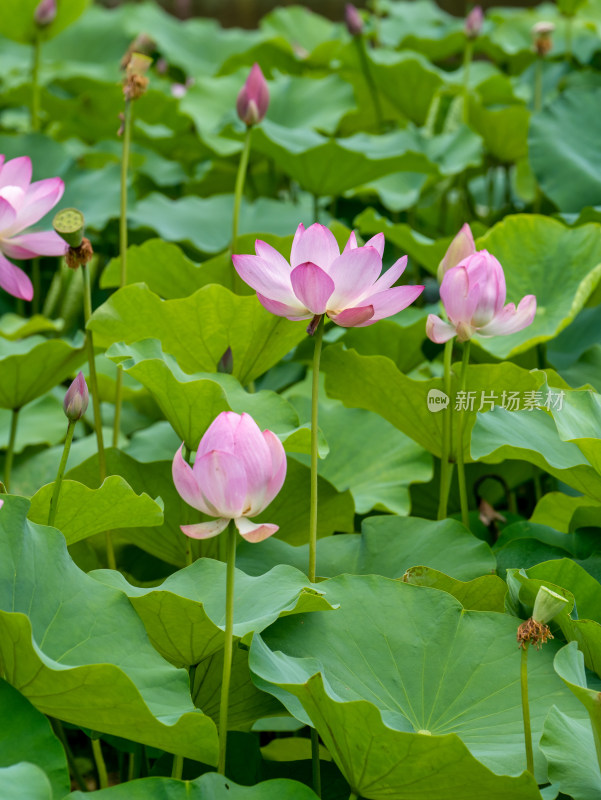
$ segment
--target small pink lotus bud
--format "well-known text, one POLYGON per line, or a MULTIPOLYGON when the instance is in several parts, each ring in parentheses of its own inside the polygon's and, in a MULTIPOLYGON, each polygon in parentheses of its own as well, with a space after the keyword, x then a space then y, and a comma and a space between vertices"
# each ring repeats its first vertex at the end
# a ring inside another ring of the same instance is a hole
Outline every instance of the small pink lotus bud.
POLYGON ((351 35, 356 36, 360 35, 363 31, 364 24, 361 16, 356 7, 352 4, 348 3, 345 7, 345 23, 348 30, 351 35))
POLYGON ((82 372, 80 371, 67 391, 63 403, 65 413, 68 419, 75 422, 82 418, 88 406, 89 398, 88 388, 82 372))
POLYGON ((55 19, 57 12, 57 5, 56 0, 42 0, 37 6, 34 12, 34 20, 37 26, 41 27, 45 27, 51 24, 55 19))
POLYGON ((248 77, 237 98, 236 107, 239 118, 249 127, 262 121, 267 111, 269 103, 269 92, 268 87, 260 67, 256 62, 252 67, 248 77))
POLYGON ((475 6, 468 14, 465 20, 464 28, 466 36, 470 39, 475 39, 480 34, 484 19, 482 8, 479 6, 475 6))

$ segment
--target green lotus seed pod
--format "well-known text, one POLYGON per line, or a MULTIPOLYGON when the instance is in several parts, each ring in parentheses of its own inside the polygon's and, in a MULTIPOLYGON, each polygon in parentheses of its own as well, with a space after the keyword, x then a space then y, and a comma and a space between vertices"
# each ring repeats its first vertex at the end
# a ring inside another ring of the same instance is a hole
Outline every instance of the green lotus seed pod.
POLYGON ((545 586, 541 586, 536 597, 532 617, 536 621, 545 625, 550 621, 563 609, 568 602, 567 599, 549 589, 545 586))
POLYGON ((82 242, 85 226, 84 215, 78 209, 72 208, 67 208, 60 211, 54 216, 53 225, 55 232, 65 240, 70 247, 76 248, 80 246, 82 242))

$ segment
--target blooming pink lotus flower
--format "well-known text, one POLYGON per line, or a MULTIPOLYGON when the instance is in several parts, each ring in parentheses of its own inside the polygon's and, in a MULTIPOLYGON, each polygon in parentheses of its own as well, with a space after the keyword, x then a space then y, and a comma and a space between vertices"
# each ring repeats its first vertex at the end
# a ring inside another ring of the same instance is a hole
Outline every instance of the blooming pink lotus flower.
POLYGON ((444 343, 456 335, 459 342, 467 341, 475 334, 485 337, 515 333, 532 324, 536 311, 536 296, 526 295, 516 308, 514 303, 505 304, 506 296, 506 287, 503 269, 498 260, 485 250, 470 255, 445 273, 440 290, 440 294, 448 319, 448 323, 435 315, 430 314, 427 319, 426 330, 428 337, 436 343, 444 343))
POLYGON ((371 238, 364 246, 358 248, 354 232, 350 236, 342 254, 332 232, 324 226, 316 223, 305 229, 302 223, 298 226, 292 245, 290 264, 271 246, 260 240, 255 241, 255 255, 232 255, 234 265, 241 278, 257 292, 258 299, 268 311, 291 320, 305 320, 326 314, 341 327, 364 327, 403 310, 421 294, 425 286, 402 286, 391 288, 406 268, 407 256, 402 257, 381 277, 384 235, 380 233, 371 238))
POLYGON ((199 539, 211 538, 222 532, 232 518, 241 535, 250 542, 259 542, 278 531, 278 525, 265 523, 259 524, 250 522, 248 518, 256 516, 270 504, 282 487, 286 473, 286 458, 283 446, 275 434, 268 430, 262 432, 248 413, 221 412, 206 431, 200 442, 193 468, 183 459, 181 446, 174 459, 172 471, 174 483, 179 494, 189 505, 216 519, 211 522, 181 526, 181 530, 189 537, 199 539))
POLYGON ((437 275, 439 283, 442 283, 445 273, 451 268, 456 266, 467 257, 476 253, 476 249, 474 239, 469 225, 465 223, 450 244, 442 260, 439 265, 437 275))
POLYGON ((63 181, 57 177, 31 183, 32 167, 30 157, 23 156, 4 162, 4 156, 0 154, 0 286, 11 295, 30 301, 33 296, 33 287, 29 278, 23 271, 6 258, 27 259, 43 255, 64 255, 68 245, 53 231, 21 234, 25 228, 39 221, 61 199, 64 189, 63 181))
POLYGON ((260 67, 257 63, 254 63, 249 75, 238 95, 236 105, 238 115, 243 122, 248 126, 254 125, 262 121, 267 111, 269 103, 269 92, 268 87, 260 67))

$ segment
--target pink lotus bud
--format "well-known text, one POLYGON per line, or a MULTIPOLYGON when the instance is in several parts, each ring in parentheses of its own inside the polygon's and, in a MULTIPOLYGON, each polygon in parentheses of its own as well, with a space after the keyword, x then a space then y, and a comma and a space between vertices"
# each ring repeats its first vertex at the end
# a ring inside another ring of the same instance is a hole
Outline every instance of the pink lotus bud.
POLYGON ((248 77, 237 98, 236 107, 239 118, 249 127, 262 121, 267 111, 269 103, 269 92, 268 87, 260 67, 256 62, 252 67, 248 77))
POLYGON ((89 398, 88 388, 82 372, 80 371, 67 391, 63 403, 65 413, 68 419, 75 422, 82 418, 88 406, 89 398))
POLYGON ((356 36, 360 35, 363 31, 364 24, 361 16, 356 7, 352 4, 348 3, 345 7, 345 23, 348 30, 351 35, 356 36))
POLYGON ((475 6, 468 14, 465 20, 464 28, 466 36, 470 39, 475 39, 480 33, 483 25, 484 15, 481 6, 475 6))
POLYGON ((431 314, 427 318, 426 331, 429 338, 436 343, 443 343, 455 336, 462 342, 468 340, 475 334, 484 337, 510 334, 520 331, 532 323, 536 312, 537 303, 534 295, 526 295, 516 308, 514 303, 505 304, 506 296, 506 286, 502 266, 494 256, 484 250, 470 255, 445 273, 441 286, 440 293, 449 322, 431 314))
POLYGON ((34 20, 36 25, 40 27, 45 27, 51 24, 55 19, 57 12, 57 5, 56 0, 42 0, 37 6, 34 12, 34 20))
POLYGON ((269 430, 261 431, 251 416, 247 413, 221 412, 203 435, 192 467, 183 459, 181 446, 174 458, 172 472, 175 486, 182 499, 191 506, 216 519, 210 522, 181 526, 181 530, 191 538, 204 539, 216 536, 233 520, 239 532, 249 542, 259 542, 278 531, 278 525, 266 523, 253 523, 247 518, 257 516, 271 503, 282 487, 285 478, 287 464, 283 446, 277 436, 269 430))
POLYGON ((476 250, 472 232, 468 224, 465 223, 450 244, 442 260, 439 265, 437 275, 439 283, 441 283, 446 272, 451 268, 458 264, 470 255, 474 254, 476 250))
POLYGON ((406 268, 407 256, 400 258, 382 276, 382 258, 385 244, 383 233, 376 234, 363 247, 358 247, 354 233, 352 233, 342 254, 333 233, 326 227, 316 223, 307 228, 301 223, 298 227, 292 244, 290 264, 271 246, 260 240, 255 241, 256 255, 232 255, 234 266, 240 277, 257 292, 258 299, 268 311, 291 320, 313 320, 308 332, 312 332, 319 321, 314 318, 325 314, 341 327, 364 327, 401 311, 417 299, 424 289, 423 285, 394 286, 406 268))

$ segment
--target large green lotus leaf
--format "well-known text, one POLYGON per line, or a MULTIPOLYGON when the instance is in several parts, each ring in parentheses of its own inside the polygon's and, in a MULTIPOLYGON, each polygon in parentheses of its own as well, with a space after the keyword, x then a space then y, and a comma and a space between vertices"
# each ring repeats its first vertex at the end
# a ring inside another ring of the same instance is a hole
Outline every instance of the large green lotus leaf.
MULTIPOLYGON (((130 585, 120 573, 112 570, 103 570, 92 573, 95 579, 126 594, 145 625, 150 640, 163 657, 180 667, 197 664, 222 649, 225 641, 225 599, 227 566, 224 562, 203 558, 168 577, 158 587, 142 588, 130 585)), ((331 608, 322 591, 311 585, 303 574, 290 566, 282 565, 261 576, 252 577, 239 570, 235 571, 234 638, 240 639, 255 631, 260 631, 274 622, 279 616, 331 608)))
POLYGON ((565 391, 561 399, 561 403, 554 404, 550 409, 559 436, 562 441, 575 444, 601 476, 601 442, 598 438, 601 424, 601 395, 589 389, 573 391, 565 391))
POLYGON ((96 344, 106 346, 121 341, 129 344, 147 338, 160 339, 164 351, 175 357, 180 367, 187 372, 215 372, 222 355, 230 346, 233 356, 233 374, 244 385, 254 380, 275 364, 306 336, 305 325, 288 321, 265 310, 254 296, 239 297, 223 287, 216 285, 206 286, 188 298, 164 301, 142 284, 134 284, 119 290, 95 311, 89 323, 89 328, 94 331, 96 344))
POLYGON ((0 655, 6 680, 25 695, 40 711, 76 725, 123 737, 209 763, 217 763, 217 733, 213 721, 194 708, 190 698, 188 676, 165 661, 152 647, 141 622, 123 593, 102 585, 79 570, 71 560, 63 537, 59 531, 26 521, 28 502, 22 498, 7 497, 0 518, 2 556, 0 560, 2 596, 0 655))
POLYGON ((502 108, 488 108, 472 95, 469 102, 469 122, 472 127, 483 139, 485 147, 491 155, 499 161, 506 164, 512 164, 516 161, 527 156, 528 152, 528 126, 530 113, 526 106, 517 104, 506 106, 502 108))
MULTIPOLYGON (((241 786, 214 772, 209 772, 192 781, 183 781, 167 778, 156 777, 140 779, 95 792, 96 797, 100 800, 316 800, 317 797, 310 788, 301 783, 285 779, 270 780, 253 786, 241 786)), ((77 791, 69 795, 65 800, 86 800, 88 794, 77 791)))
MULTIPOLYGON (((341 574, 378 574, 392 578, 402 578, 407 570, 416 566, 425 566, 441 570, 459 580, 468 580, 494 572, 495 560, 487 544, 473 536, 456 520, 431 521, 414 517, 383 516, 368 517, 362 524, 362 534, 339 535, 319 540, 317 546, 317 575, 330 578, 341 574)), ((308 563, 308 545, 294 547, 271 538, 259 549, 244 543, 238 550, 237 565, 249 574, 260 575, 278 563, 288 563, 304 571, 308 563)))
POLYGON ((463 22, 427 0, 412 0, 408 2, 387 3, 387 16, 379 22, 380 38, 382 42, 397 49, 402 45, 404 50, 416 50, 425 54, 433 61, 439 61, 461 51, 465 44, 465 35, 463 31, 463 22))
POLYGON ((413 585, 430 587, 445 591, 455 597, 466 610, 493 611, 503 613, 505 596, 507 589, 505 582, 496 575, 485 575, 469 581, 460 581, 430 567, 410 567, 403 576, 404 581, 413 585))
MULTIPOLYGON (((531 776, 524 775, 525 759, 519 684, 519 652, 515 639, 517 622, 506 614, 466 610, 448 593, 374 576, 343 576, 329 581, 325 587, 328 599, 341 605, 332 615, 320 613, 280 620, 253 639, 249 664, 258 686, 277 695, 295 715, 314 724, 332 756, 355 792, 367 798, 405 798, 482 797, 482 783, 476 778, 479 772, 493 796, 514 796, 510 786, 527 796, 539 797, 531 776)), ((553 702, 562 710, 579 713, 577 706, 558 681, 551 662, 558 645, 553 643, 529 658, 530 700, 537 776, 544 780, 547 768, 538 746, 544 719, 553 702)))
POLYGON ((593 109, 601 100, 601 88, 573 88, 559 94, 539 112, 532 115, 529 134, 529 157, 532 168, 543 192, 561 211, 579 213, 584 206, 601 205, 601 172, 595 144, 601 134, 601 124, 593 109))
POLYGON ((31 44, 38 38, 42 40, 51 39, 72 23, 82 14, 89 0, 62 0, 57 4, 56 15, 53 21, 48 25, 41 27, 35 24, 34 13, 39 4, 39 0, 4 0, 0 17, 0 35, 15 41, 26 44, 31 44))
POLYGON ((25 338, 29 336, 51 332, 60 333, 64 326, 63 320, 51 320, 39 314, 34 315, 29 318, 25 318, 13 313, 5 313, 0 318, 0 337, 12 340, 25 338))
MULTIPOLYGON (((583 705, 589 716, 597 752, 597 758, 601 760, 601 694, 597 685, 595 689, 587 687, 587 680, 584 666, 585 660, 576 642, 571 642, 559 651, 555 657, 554 663, 556 672, 583 705)), ((601 763, 597 763, 597 767, 601 769, 601 763)))
POLYGON ((590 520, 598 519, 601 508, 601 499, 598 503, 585 496, 573 496, 558 492, 549 492, 539 500, 530 519, 531 522, 551 526, 564 533, 571 533, 590 520))
POLYGON ((555 338, 547 347, 547 359, 570 385, 577 388, 589 383, 597 388, 595 380, 599 378, 598 370, 593 371, 601 351, 601 306, 596 306, 583 308, 574 321, 555 338))
MULTIPOLYGON (((151 528, 136 526, 121 531, 121 538, 177 567, 185 567, 187 547, 191 546, 194 555, 213 553, 218 545, 217 539, 202 543, 189 539, 181 531, 179 526, 196 523, 206 518, 182 500, 172 484, 172 461, 138 462, 126 454, 111 448, 106 451, 107 473, 121 475, 137 493, 145 492, 152 496, 160 496, 164 504, 164 524, 151 528)), ((310 469, 289 458, 285 483, 279 494, 263 513, 254 519, 280 525, 280 530, 276 535, 293 544, 301 544, 308 540, 309 520, 310 469)), ((354 506, 350 492, 339 493, 320 476, 318 483, 320 510, 317 533, 319 537, 328 536, 336 531, 348 532, 354 530, 354 506)), ((68 478, 79 481, 93 488, 98 487, 98 467, 97 456, 93 456, 66 474, 68 478)))
POLYGON ((386 319, 380 320, 378 325, 348 329, 344 336, 344 343, 347 348, 356 350, 360 355, 377 355, 389 357, 397 366, 401 372, 408 373, 420 366, 424 360, 422 346, 426 340, 425 329, 426 318, 429 307, 422 309, 410 307, 403 312, 386 319))
MULTIPOLYGON (((193 293, 203 286, 200 276, 201 269, 183 253, 180 247, 172 243, 155 238, 146 241, 140 245, 131 245, 127 251, 127 275, 128 283, 145 282, 153 292, 166 299, 183 298, 193 293)), ((120 286, 120 258, 116 257, 108 263, 101 276, 100 283, 101 288, 115 288, 120 286)))
POLYGON ((601 226, 590 224, 571 229, 555 219, 532 214, 521 214, 507 217, 496 225, 485 235, 477 240, 477 247, 489 251, 498 258, 504 269, 507 286, 507 299, 516 303, 529 293, 537 296, 537 312, 533 323, 522 331, 509 335, 477 340, 479 345, 497 358, 506 358, 554 337, 576 317, 597 285, 601 276, 601 226))
MULTIPOLYGON (((365 48, 371 79, 376 85, 383 118, 387 120, 404 120, 409 119, 417 125, 423 125, 426 121, 433 98, 444 82, 443 73, 419 53, 411 52, 397 52, 384 48, 370 50, 365 48)), ((365 76, 357 46, 357 41, 353 40, 339 54, 341 62, 341 74, 353 84, 358 105, 363 116, 370 109, 370 118, 374 117, 373 110, 374 106, 373 91, 365 76)))
POLYGON ((453 133, 429 138, 413 127, 377 136, 361 133, 342 139, 329 139, 309 129, 292 130, 265 120, 253 135, 253 149, 273 159, 284 172, 295 180, 307 191, 319 196, 338 194, 393 172, 403 170, 433 174, 455 174, 470 165, 476 166, 480 163, 481 140, 466 127, 453 133))
POLYGON ((35 336, 13 342, 0 338, 0 370, 2 377, 0 384, 0 408, 18 409, 45 393, 71 375, 85 360, 85 352, 78 342, 74 345, 60 339, 47 340, 40 336, 35 336))
POLYGON ((499 463, 508 458, 528 461, 553 475, 593 499, 601 501, 601 477, 575 443, 561 440, 551 416, 542 410, 525 410, 510 412, 502 408, 495 408, 494 411, 479 415, 472 431, 471 448, 472 458, 490 463, 499 463))
POLYGON ((8 767, 0 768, 0 793, 3 798, 23 798, 23 800, 54 800, 52 787, 45 773, 37 765, 27 762, 21 762, 8 767))
POLYGON ((564 795, 568 795, 575 800, 597 800, 601 794, 601 772, 597 758, 593 732, 589 721, 576 719, 563 713, 556 708, 552 708, 545 722, 540 747, 548 761, 549 778, 559 787, 564 795))
POLYGON ((553 624, 557 625, 567 641, 575 641, 584 655, 586 666, 601 676, 601 631, 599 598, 601 594, 600 584, 581 567, 568 558, 560 558, 538 564, 526 570, 508 570, 507 579, 509 588, 507 604, 512 611, 521 615, 531 615, 538 589, 544 585, 568 599, 568 602, 554 619, 553 624))
MULTIPOLYGON (((42 444, 53 446, 63 441, 66 431, 66 420, 63 407, 64 392, 56 390, 33 401, 20 411, 14 453, 21 453, 27 446, 42 444), (59 400, 59 394, 63 395, 59 400)), ((7 448, 10 434, 10 424, 11 412, 6 409, 0 409, 0 447, 7 448)))
POLYGON ((341 23, 335 23, 303 6, 295 5, 296 6, 277 7, 264 16, 260 22, 260 29, 268 34, 281 36, 295 43, 305 50, 311 52, 317 47, 339 38, 342 31, 341 23))
POLYGON ((283 398, 271 391, 252 393, 246 392, 234 376, 220 373, 197 373, 191 376, 181 370, 174 358, 163 353, 160 342, 155 339, 148 339, 131 345, 115 344, 107 351, 107 356, 117 363, 121 363, 126 373, 134 377, 148 389, 181 440, 185 442, 189 449, 195 451, 205 431, 220 412, 231 410, 237 413, 248 412, 262 429, 268 428, 286 439, 293 435, 292 447, 301 447, 303 451, 309 452, 310 442, 310 432, 308 427, 298 431, 299 420, 294 408, 283 398))
MULTIPOLYGON (((362 356, 353 350, 344 350, 341 345, 327 347, 322 358, 322 369, 326 374, 326 387, 328 394, 348 406, 364 408, 379 414, 431 453, 440 457, 442 438, 442 416, 449 411, 435 412, 429 410, 428 395, 431 390, 443 391, 443 379, 415 380, 403 374, 390 359, 382 356, 362 356)), ((495 394, 495 402, 500 403, 504 393, 535 391, 543 379, 542 374, 537 376, 511 363, 489 365, 471 365, 467 371, 466 391, 474 393, 474 410, 464 412, 465 428, 463 447, 465 461, 478 460, 470 454, 470 438, 480 404, 484 401, 483 410, 490 408, 491 395, 495 394)), ((452 384, 453 394, 457 391, 460 365, 455 364, 452 384)), ((457 441, 458 412, 452 412, 453 442, 457 441)))
MULTIPOLYGON (((174 200, 158 192, 154 192, 137 202, 128 215, 131 227, 143 230, 150 229, 166 241, 188 243, 201 253, 214 254, 223 251, 231 242, 232 233, 231 222, 233 210, 233 195, 216 194, 206 199, 189 195, 174 200)), ((313 209, 310 197, 302 196, 297 204, 260 196, 256 201, 242 204, 239 226, 240 233, 268 233, 284 236, 294 231, 300 222, 309 225, 313 222, 313 209)))
MULTIPOLYGON (((375 508, 405 515, 410 509, 409 484, 417 482, 428 482, 432 476, 432 457, 418 445, 377 414, 361 409, 347 409, 338 401, 327 398, 323 389, 320 393, 319 414, 319 425, 329 445, 329 454, 318 463, 318 472, 340 491, 350 490, 353 496, 357 513, 366 513, 375 508)), ((309 421, 311 416, 311 389, 309 380, 305 379, 304 383, 295 385, 286 395, 303 420, 309 421)), ((296 459, 309 466, 310 457, 297 454, 296 459)))
MULTIPOLYGON (((52 797, 56 800, 61 800, 69 790, 70 784, 69 775, 65 753, 61 744, 54 734, 47 718, 36 709, 29 701, 7 682, 0 679, 0 775, 3 769, 24 761, 37 766, 45 773, 52 787, 52 797)), ((1 797, 9 798, 18 796, 0 788, 1 797)), ((20 796, 25 797, 25 792, 20 796)))
POLYGON ((348 191, 345 196, 352 197, 357 197, 363 200, 365 204, 373 202, 374 194, 388 210, 395 212, 406 210, 416 206, 422 191, 428 179, 426 175, 409 172, 395 172, 348 191))
MULTIPOLYGON (((107 477, 99 489, 91 489, 77 481, 66 480, 62 483, 54 526, 62 532, 69 545, 101 532, 133 526, 155 526, 163 524, 163 512, 161 506, 146 494, 137 495, 122 477, 115 475, 107 477)), ((33 522, 47 524, 51 498, 56 484, 52 483, 44 486, 31 498, 31 507, 27 517, 33 522)))

